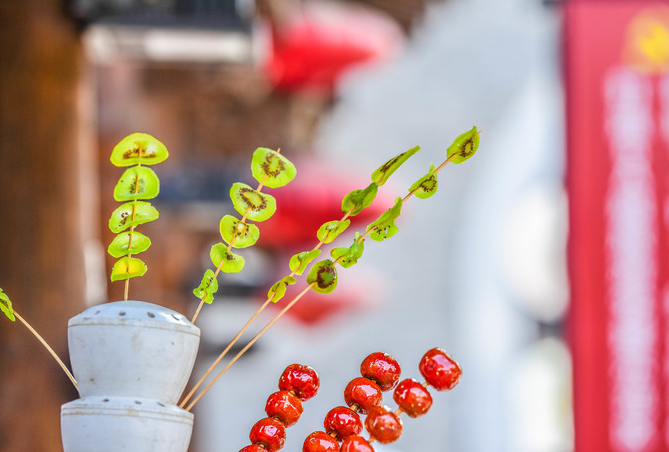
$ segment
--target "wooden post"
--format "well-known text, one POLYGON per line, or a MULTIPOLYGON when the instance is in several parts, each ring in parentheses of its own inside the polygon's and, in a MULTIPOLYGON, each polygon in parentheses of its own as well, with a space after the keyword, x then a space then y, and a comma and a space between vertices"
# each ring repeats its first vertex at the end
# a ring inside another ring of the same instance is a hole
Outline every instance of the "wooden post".
MULTIPOLYGON (((40 332, 67 363, 66 331, 67 319, 83 309, 85 288, 82 233, 86 228, 84 215, 95 215, 82 208, 80 179, 82 175, 80 100, 82 61, 80 44, 74 25, 63 15, 63 2, 56 0, 1 0, 0 5, 0 285, 12 300, 18 312, 40 332)), ((0 322, 0 452, 62 452, 59 422, 60 404, 78 397, 69 380, 42 347, 18 322, 12 323, 3 318, 0 322)))

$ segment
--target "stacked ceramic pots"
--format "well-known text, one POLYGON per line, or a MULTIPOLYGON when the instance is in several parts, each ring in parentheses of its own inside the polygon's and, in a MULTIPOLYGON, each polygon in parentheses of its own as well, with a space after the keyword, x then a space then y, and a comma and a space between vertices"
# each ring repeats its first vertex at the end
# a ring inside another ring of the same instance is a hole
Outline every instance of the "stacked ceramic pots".
POLYGON ((72 369, 77 382, 81 398, 63 405, 61 409, 61 427, 64 452, 116 452, 121 451, 144 452, 186 452, 189 446, 194 416, 176 405, 190 376, 199 344, 200 331, 181 314, 157 305, 136 301, 121 301, 91 307, 71 319, 68 324, 68 339, 72 369))

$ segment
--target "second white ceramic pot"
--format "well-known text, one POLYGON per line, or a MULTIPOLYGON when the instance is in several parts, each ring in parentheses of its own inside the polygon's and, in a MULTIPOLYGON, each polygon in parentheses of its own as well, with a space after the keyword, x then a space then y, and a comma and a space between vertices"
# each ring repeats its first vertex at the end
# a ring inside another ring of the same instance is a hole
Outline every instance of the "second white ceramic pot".
POLYGON ((193 422, 193 414, 184 410, 155 400, 136 398, 95 396, 81 399, 64 404, 61 408, 61 432, 64 452, 187 452, 192 432, 193 422))
POLYGON ((193 367, 200 341, 200 330, 181 314, 161 306, 139 301, 118 301, 91 307, 71 319, 68 324, 68 341, 72 370, 78 384, 81 397, 100 396, 135 397, 159 400, 169 404, 176 404, 186 385, 193 367))

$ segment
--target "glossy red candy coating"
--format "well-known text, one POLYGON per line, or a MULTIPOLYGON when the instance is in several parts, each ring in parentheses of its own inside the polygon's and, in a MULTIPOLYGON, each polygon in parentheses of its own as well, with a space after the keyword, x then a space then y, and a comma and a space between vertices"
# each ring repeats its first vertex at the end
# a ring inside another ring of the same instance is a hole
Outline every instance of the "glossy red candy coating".
POLYGON ((259 445, 250 445, 241 449, 239 452, 267 452, 267 449, 259 445))
POLYGON ((370 409, 365 420, 365 426, 370 435, 370 437, 383 444, 394 442, 402 435, 402 423, 398 416, 396 415, 386 407, 382 406, 377 406, 370 409))
POLYGON ((349 382, 344 391, 344 396, 346 404, 354 410, 362 414, 366 414, 370 408, 379 405, 382 400, 382 393, 380 387, 373 381, 364 377, 357 377, 349 382))
POLYGON ((279 379, 279 389, 294 392, 297 397, 302 401, 307 400, 315 396, 318 391, 320 383, 318 375, 314 369, 309 366, 298 364, 290 364, 283 372, 279 379))
POLYGON ((303 407, 301 402, 297 396, 291 391, 279 391, 270 395, 267 400, 265 409, 267 416, 278 419, 287 427, 294 425, 299 419, 303 412, 303 407))
POLYGON ((359 435, 350 436, 343 441, 339 452, 374 452, 374 450, 367 440, 359 435))
POLYGON ((394 399, 401 409, 411 417, 417 417, 426 413, 430 408, 433 401, 431 395, 425 387, 417 381, 413 379, 405 379, 398 385, 393 394, 394 399))
POLYGON ((325 417, 324 424, 325 431, 340 440, 342 440, 352 435, 357 435, 362 431, 363 427, 362 421, 357 413, 348 407, 342 406, 338 406, 329 411, 325 417))
POLYGON ((251 429, 249 437, 252 444, 263 446, 269 452, 274 452, 280 449, 284 446, 286 437, 286 432, 284 424, 278 420, 273 418, 265 418, 258 421, 251 429))
POLYGON ((401 368, 398 362, 391 356, 382 352, 376 352, 367 356, 363 361, 360 368, 361 375, 374 381, 378 384, 382 391, 392 390, 397 384, 399 380, 401 372, 401 368))
POLYGON ((436 389, 440 391, 449 390, 456 386, 459 381, 462 372, 460 366, 452 359, 440 348, 434 348, 425 353, 419 364, 419 370, 428 383, 436 389))
POLYGON ((338 441, 334 438, 326 433, 321 431, 317 431, 310 434, 305 440, 303 444, 303 452, 339 452, 340 447, 338 441))

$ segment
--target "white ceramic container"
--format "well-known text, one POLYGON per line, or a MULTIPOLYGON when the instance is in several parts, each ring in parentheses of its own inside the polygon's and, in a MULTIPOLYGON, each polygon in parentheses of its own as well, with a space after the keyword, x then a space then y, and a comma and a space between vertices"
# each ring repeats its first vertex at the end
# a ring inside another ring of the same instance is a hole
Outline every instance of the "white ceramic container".
POLYGON ((176 404, 188 381, 196 357, 201 331, 181 314, 161 306, 139 301, 118 301, 91 307, 71 319, 68 324, 68 343, 72 368, 82 399, 93 396, 142 398, 158 400, 166 404, 176 404))
POLYGON ((182 409, 159 401, 147 399, 106 396, 93 396, 66 403, 61 408, 61 430, 64 452, 186 452, 189 446, 193 424, 193 414, 182 409))

